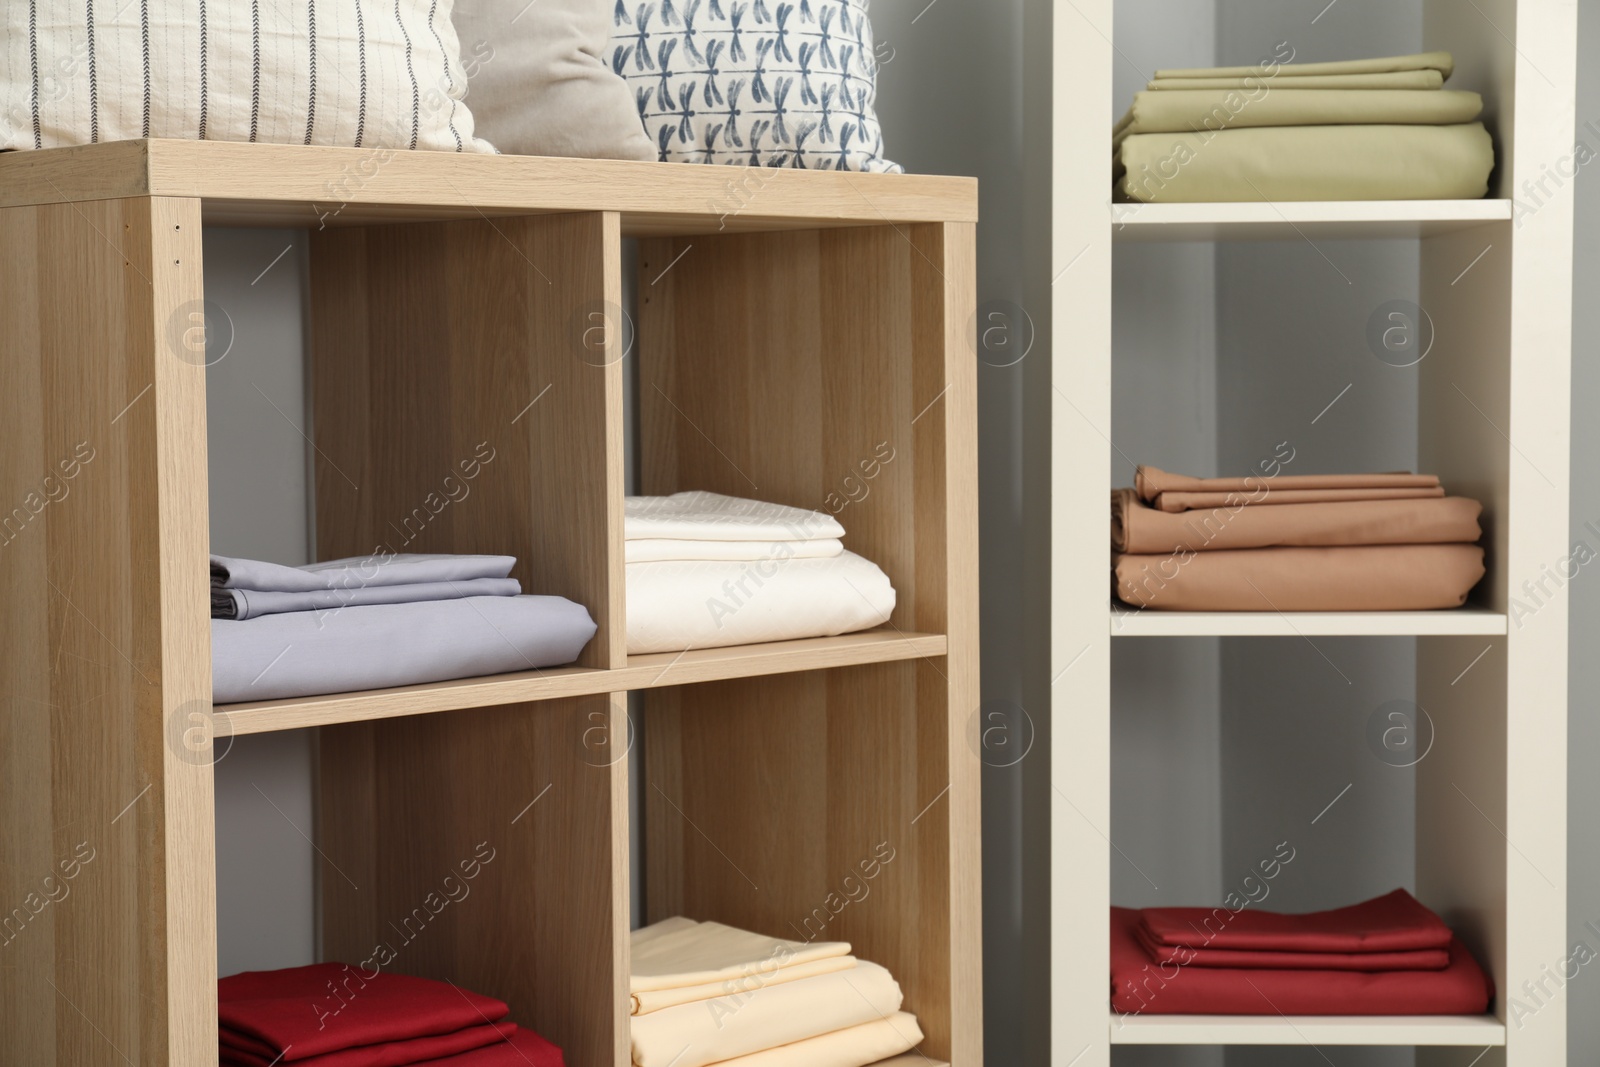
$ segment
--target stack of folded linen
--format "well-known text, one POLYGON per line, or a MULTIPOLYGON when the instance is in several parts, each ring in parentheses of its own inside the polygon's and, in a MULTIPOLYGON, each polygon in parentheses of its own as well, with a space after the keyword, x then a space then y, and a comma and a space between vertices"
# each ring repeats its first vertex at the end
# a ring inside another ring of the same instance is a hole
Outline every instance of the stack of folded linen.
POLYGON ((1483 106, 1479 93, 1441 90, 1454 65, 1448 52, 1344 62, 1159 71, 1114 130, 1114 175, 1121 196, 1143 202, 1357 200, 1479 198, 1485 195, 1494 161, 1493 141, 1478 118, 1483 106))
POLYGON ((436 1064, 451 1067, 563 1067, 562 1051, 536 1034, 509 1021, 506 1003, 441 982, 408 976, 365 971, 347 964, 326 963, 283 970, 241 973, 218 981, 219 1047, 221 1067, 404 1067, 436 1064))
POLYGON ((1441 920, 1402 888, 1348 908, 1302 915, 1219 908, 1111 909, 1112 1008, 1125 1014, 1322 1015, 1420 1015, 1475 1014, 1485 1011, 1493 991, 1489 980, 1472 955, 1441 920))
POLYGON ((846 942, 802 942, 771 938, 715 923, 675 917, 632 933, 631 1028, 632 1059, 636 1067, 861 1067, 912 1050, 924 1038, 914 1015, 899 1011, 903 997, 897 983, 883 967, 853 958, 846 942))
POLYGON ((515 557, 474 555, 386 555, 344 559, 298 567, 218 556, 211 556, 213 699, 218 704, 392 687, 555 666, 574 661, 597 629, 585 608, 561 597, 520 595, 521 585, 509 576, 515 557))
POLYGON ((1141 465, 1134 488, 1112 491, 1112 546, 1116 597, 1139 608, 1188 611, 1365 611, 1459 608, 1484 573, 1478 501, 1445 495, 1437 476, 1405 474, 1321 475, 1196 479, 1141 465))
POLYGON ((629 654, 666 652, 835 635, 887 623, 895 607, 895 591, 880 567, 843 548, 844 529, 835 519, 819 512, 697 490, 664 497, 632 497, 625 504, 626 589, 629 654))

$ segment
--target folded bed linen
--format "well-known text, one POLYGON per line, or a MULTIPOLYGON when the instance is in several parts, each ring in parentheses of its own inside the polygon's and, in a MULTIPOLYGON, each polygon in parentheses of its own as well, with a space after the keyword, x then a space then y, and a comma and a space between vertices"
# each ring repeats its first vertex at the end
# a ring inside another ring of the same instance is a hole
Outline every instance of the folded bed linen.
POLYGON ((1115 551, 1148 554, 1292 546, 1338 546, 1404 544, 1474 543, 1482 536, 1479 518, 1483 506, 1476 501, 1458 497, 1261 506, 1239 503, 1200 511, 1166 512, 1142 502, 1134 489, 1117 489, 1112 492, 1112 546, 1115 551))
POLYGON ((1223 507, 1305 504, 1392 500, 1413 500, 1445 497, 1445 491, 1440 486, 1411 488, 1287 489, 1273 488, 1271 482, 1261 481, 1253 492, 1162 492, 1151 502, 1152 506, 1164 512, 1175 513, 1223 507))
POLYGON ((842 541, 836 538, 790 541, 733 541, 662 539, 625 540, 625 563, 684 561, 749 561, 790 558, 830 558, 840 555, 844 550, 842 541))
POLYGON ((1444 76, 1437 71, 1431 70, 1294 77, 1290 86, 1287 79, 1280 81, 1270 71, 1259 68, 1242 68, 1252 72, 1247 74, 1203 77, 1158 77, 1146 83, 1148 91, 1219 90, 1258 90, 1269 86, 1273 92, 1292 88, 1298 90, 1372 91, 1392 90, 1405 91, 1439 91, 1444 83, 1444 76))
POLYGON ((1440 50, 1431 52, 1324 62, 1276 64, 1269 68, 1263 65, 1202 68, 1183 68, 1161 69, 1154 72, 1154 79, 1242 77, 1253 74, 1268 73, 1277 78, 1290 79, 1312 76, 1343 76, 1432 70, 1447 78, 1453 73, 1453 56, 1447 51, 1440 50))
POLYGON ((1156 944, 1248 951, 1320 953, 1388 953, 1443 949, 1454 939, 1450 929, 1439 916, 1402 888, 1354 905, 1316 912, 1293 914, 1248 908, 1235 912, 1227 908, 1177 907, 1146 908, 1139 912, 1139 925, 1156 944))
POLYGON ((1346 125, 1450 125, 1475 121, 1483 109, 1479 93, 1454 91, 1420 92, 1397 90, 1362 91, 1298 89, 1275 84, 1258 96, 1243 90, 1202 90, 1146 91, 1136 93, 1131 108, 1114 133, 1114 143, 1131 134, 1288 126, 1346 125))
POLYGON ((698 489, 659 497, 628 497, 624 505, 624 540, 656 539, 775 542, 843 538, 844 529, 835 519, 821 512, 761 501, 731 497, 698 489))
POLYGON ((516 561, 514 556, 453 554, 379 554, 346 558, 293 567, 263 561, 212 555, 209 562, 213 588, 284 592, 306 592, 322 590, 346 590, 380 586, 458 582, 476 579, 502 579, 508 577, 516 561))
POLYGON ((1359 1016, 1478 1014, 1486 1010, 1492 991, 1490 981, 1461 941, 1453 939, 1448 946, 1449 964, 1443 970, 1382 972, 1244 969, 1159 965, 1141 948, 1135 932, 1141 918, 1137 909, 1111 908, 1111 1005, 1116 1011, 1128 1014, 1315 1015, 1359 1016))
MULTIPOLYGON (((1334 953, 1279 951, 1250 951, 1166 945, 1155 940, 1141 923, 1133 932, 1141 947, 1156 963, 1183 966, 1278 970, 1349 970, 1358 971, 1438 970, 1448 966, 1449 954, 1444 948, 1401 952, 1368 952, 1334 953)), ((1195 946, 1204 946, 1204 939, 1195 938, 1195 946)))
MULTIPOLYGON (((518 1030, 515 1023, 504 1021, 471 1026, 449 1033, 359 1046, 303 1058, 292 1058, 293 1047, 286 1053, 275 1050, 269 1045, 224 1027, 219 1028, 220 1056, 223 1067, 283 1067, 289 1063, 297 1067, 404 1067, 421 1062, 430 1062, 507 1040, 518 1030)), ((337 1003, 323 1006, 330 1013, 337 1007, 337 1003)))
POLYGON ((243 589, 212 588, 212 618, 246 619, 287 612, 337 610, 345 607, 378 604, 416 603, 481 596, 516 596, 521 594, 520 582, 510 578, 483 578, 458 581, 313 590, 301 592, 284 592, 243 589))
POLYGON ((460 1054, 442 1058, 419 1061, 414 1067, 566 1067, 562 1050, 530 1029, 517 1029, 509 1039, 460 1054))
POLYGON ((371 973, 343 963, 331 962, 273 971, 245 972, 220 979, 217 990, 219 1027, 264 1045, 288 1063, 362 1047, 451 1034, 508 1016, 505 1002, 432 980, 384 972, 371 973))
POLYGON ((904 1012, 895 1012, 881 1019, 721 1062, 715 1067, 864 1067, 911 1050, 923 1040, 923 1034, 915 1016, 904 1012))
POLYGON ((890 619, 896 602, 895 591, 885 573, 871 562, 846 550, 837 557, 818 559, 779 559, 749 562, 685 561, 626 565, 627 645, 630 655, 837 635, 881 625, 890 619))
POLYGON ((1315 126, 1229 129, 1214 133, 1155 133, 1130 135, 1120 144, 1119 161, 1125 171, 1117 185, 1124 197, 1143 202, 1229 202, 1349 200, 1474 199, 1485 197, 1494 163, 1493 142, 1481 122, 1443 126, 1381 125, 1315 126))
POLYGON ((1141 499, 1162 507, 1162 495, 1172 493, 1235 493, 1254 502, 1265 501, 1282 491, 1439 489, 1441 484, 1438 476, 1405 472, 1305 475, 1292 475, 1201 478, 1172 473, 1149 465, 1138 465, 1135 475, 1135 489, 1141 499))
POLYGON ((742 994, 748 994, 767 987, 816 976, 854 968, 858 962, 854 956, 847 955, 798 964, 779 966, 770 961, 752 966, 746 975, 698 985, 632 993, 630 1015, 643 1015, 684 1004, 742 994))
POLYGON ((900 1010, 902 991, 886 969, 861 960, 855 968, 760 989, 753 993, 687 1004, 633 1017, 630 1022, 633 1061, 636 1067, 698 1067, 756 1053, 878 1020, 900 1010))
POLYGON ((243 620, 212 619, 213 701, 227 703, 387 688, 451 679, 523 671, 572 663, 597 629, 586 608, 558 596, 493 596, 431 602, 351 607, 335 612, 293 612, 243 620))
POLYGON ((630 993, 634 994, 700 987, 767 974, 777 969, 851 958, 849 942, 799 941, 771 937, 714 922, 699 922, 678 915, 635 931, 631 935, 630 993))
POLYGON ((1120 601, 1143 609, 1185 611, 1385 611, 1459 608, 1484 574, 1483 550, 1475 545, 1433 544, 1341 547, 1287 547, 1163 554, 1114 554, 1115 590, 1120 601))

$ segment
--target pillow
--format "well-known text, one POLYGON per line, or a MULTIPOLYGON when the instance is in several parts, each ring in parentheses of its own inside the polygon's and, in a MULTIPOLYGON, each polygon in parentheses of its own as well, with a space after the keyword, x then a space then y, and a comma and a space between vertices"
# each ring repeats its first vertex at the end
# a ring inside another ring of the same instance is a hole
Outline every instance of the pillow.
POLYGON ((37 148, 147 137, 157 137, 491 153, 493 146, 474 136, 474 119, 463 101, 467 83, 451 18, 451 0, 68 0, 8 0, 0 24, 0 148, 37 148))
POLYGON ((454 22, 469 64, 475 67, 470 80, 469 100, 481 134, 501 151, 516 154, 654 160, 657 154, 643 129, 626 84, 612 73, 603 58, 609 37, 612 0, 456 0, 454 22))
POLYGON ((661 160, 774 167, 896 172, 903 168, 883 158, 882 134, 874 111, 876 62, 871 29, 864 0, 616 0, 612 31, 612 68, 632 87, 635 103, 661 160))

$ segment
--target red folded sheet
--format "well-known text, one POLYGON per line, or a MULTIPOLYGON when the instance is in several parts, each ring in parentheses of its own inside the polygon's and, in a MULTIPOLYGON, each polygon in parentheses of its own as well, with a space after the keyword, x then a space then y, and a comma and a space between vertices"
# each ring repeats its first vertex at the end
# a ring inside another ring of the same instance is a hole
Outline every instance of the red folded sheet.
POLYGON ((450 1034, 505 1018, 509 1010, 504 1002, 443 983, 411 976, 383 973, 371 975, 352 965, 327 963, 275 971, 245 972, 218 982, 219 1027, 262 1043, 284 1064, 368 1046, 450 1034))
POLYGON ((1136 933, 1141 914, 1133 909, 1111 908, 1111 1003, 1114 1010, 1126 1014, 1287 1015, 1421 1015, 1478 1014, 1487 1009, 1493 987, 1470 953, 1457 939, 1449 944, 1449 964, 1444 970, 1379 972, 1287 970, 1257 970, 1184 966, 1154 961, 1140 945, 1136 933))
POLYGON ((1446 948, 1454 938, 1442 920, 1402 888, 1380 897, 1345 908, 1297 915, 1247 909, 1234 913, 1225 908, 1153 908, 1142 911, 1142 923, 1152 940, 1164 945, 1249 951, 1343 953, 1400 952, 1446 948))
MULTIPOLYGON (((505 1040, 517 1031, 517 1025, 507 1021, 466 1028, 447 1034, 360 1046, 292 1061, 299 1067, 408 1067, 419 1062, 450 1056, 505 1040)), ((263 1042, 223 1027, 218 1030, 223 1067, 272 1067, 288 1061, 263 1042)))
POLYGON ((1187 966, 1256 969, 1379 971, 1400 970, 1438 970, 1448 966, 1449 956, 1446 948, 1398 952, 1370 952, 1336 953, 1215 949, 1197 946, 1204 940, 1196 937, 1191 945, 1178 946, 1162 944, 1154 939, 1141 922, 1135 926, 1135 935, 1142 949, 1156 962, 1187 966))
POLYGON ((417 1067, 564 1067, 564 1058, 561 1050, 531 1030, 519 1028, 509 1041, 497 1043, 465 1053, 445 1058, 423 1061, 417 1067))

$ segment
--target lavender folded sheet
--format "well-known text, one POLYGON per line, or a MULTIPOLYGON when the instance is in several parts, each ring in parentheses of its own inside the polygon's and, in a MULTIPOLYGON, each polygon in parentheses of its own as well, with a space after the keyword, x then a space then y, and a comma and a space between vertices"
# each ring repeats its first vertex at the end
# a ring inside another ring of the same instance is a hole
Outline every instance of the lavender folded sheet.
POLYGON ((1484 573, 1482 548, 1463 544, 1432 544, 1341 547, 1284 547, 1158 554, 1113 554, 1114 588, 1119 600, 1134 607, 1153 610, 1230 612, 1379 611, 1448 609, 1460 607, 1484 573))

